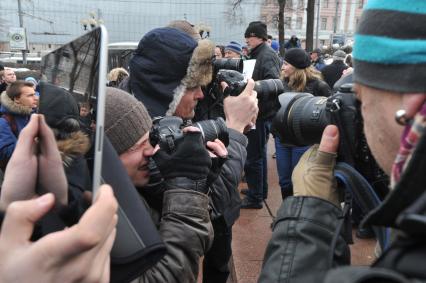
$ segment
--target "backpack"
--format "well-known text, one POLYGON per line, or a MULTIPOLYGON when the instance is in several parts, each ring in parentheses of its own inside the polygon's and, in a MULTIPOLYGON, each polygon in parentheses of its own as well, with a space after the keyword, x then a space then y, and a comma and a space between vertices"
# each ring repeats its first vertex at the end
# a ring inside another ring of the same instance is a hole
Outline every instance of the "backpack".
MULTIPOLYGON (((9 125, 13 134, 14 134, 17 139, 19 134, 18 132, 18 128, 14 116, 8 113, 3 113, 2 115, 1 113, 1 118, 4 118, 9 125)), ((0 169, 4 172, 8 162, 10 158, 0 159, 0 169)))

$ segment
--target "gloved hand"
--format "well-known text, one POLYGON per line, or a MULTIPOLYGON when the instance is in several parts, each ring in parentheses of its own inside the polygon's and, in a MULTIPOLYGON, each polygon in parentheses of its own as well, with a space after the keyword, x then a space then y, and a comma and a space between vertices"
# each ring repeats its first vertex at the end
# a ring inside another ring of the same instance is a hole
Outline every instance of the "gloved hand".
POLYGON ((324 130, 320 145, 315 145, 305 152, 299 161, 293 172, 292 177, 294 196, 313 196, 318 197, 333 203, 337 206, 340 206, 339 195, 337 188, 337 184, 334 175, 334 168, 336 163, 337 151, 339 140, 339 135, 337 127, 333 125, 329 125, 324 130))
POLYGON ((179 144, 174 152, 168 154, 166 150, 160 148, 155 154, 153 158, 165 181, 166 187, 168 189, 174 188, 189 189, 205 193, 207 193, 208 187, 206 183, 207 179, 212 163, 210 156, 203 143, 202 136, 198 129, 194 127, 189 127, 184 130, 185 134, 182 141, 179 144))
POLYGON ((217 138, 214 142, 210 141, 207 142, 207 147, 209 148, 212 162, 212 165, 209 173, 207 179, 207 185, 210 186, 218 177, 221 171, 223 165, 226 161, 228 159, 227 156, 228 153, 225 145, 218 139, 217 138))

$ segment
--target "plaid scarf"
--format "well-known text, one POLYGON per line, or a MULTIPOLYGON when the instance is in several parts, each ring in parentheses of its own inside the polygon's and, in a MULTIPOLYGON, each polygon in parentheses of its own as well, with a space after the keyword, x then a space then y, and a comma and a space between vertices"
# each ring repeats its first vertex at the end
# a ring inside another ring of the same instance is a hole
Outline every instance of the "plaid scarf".
POLYGON ((405 127, 403 134, 401 138, 401 143, 400 148, 392 168, 391 181, 391 188, 394 188, 396 183, 398 182, 403 172, 407 166, 414 150, 420 138, 424 133, 426 129, 426 102, 422 107, 420 111, 415 116, 412 124, 405 127))

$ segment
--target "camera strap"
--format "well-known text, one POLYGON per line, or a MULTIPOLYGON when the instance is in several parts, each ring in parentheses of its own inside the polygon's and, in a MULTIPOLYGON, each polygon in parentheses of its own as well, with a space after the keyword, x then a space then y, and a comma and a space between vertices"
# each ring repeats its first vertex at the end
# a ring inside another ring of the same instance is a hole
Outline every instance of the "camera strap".
MULTIPOLYGON (((353 196, 354 200, 359 206, 364 214, 367 214, 379 206, 381 202, 379 198, 370 184, 358 171, 348 164, 343 162, 337 162, 335 169, 335 176, 344 186, 346 191, 349 191, 352 196, 353 196)), ((385 228, 380 228, 377 226, 372 226, 377 239, 383 251, 385 249, 388 243, 389 239, 389 230, 385 228)))

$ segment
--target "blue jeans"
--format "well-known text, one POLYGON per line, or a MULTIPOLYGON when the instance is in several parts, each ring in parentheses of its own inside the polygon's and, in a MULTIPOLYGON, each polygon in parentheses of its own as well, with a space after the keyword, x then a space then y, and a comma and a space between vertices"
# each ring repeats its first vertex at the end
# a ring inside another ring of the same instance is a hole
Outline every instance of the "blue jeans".
POLYGON ((247 133, 248 142, 247 149, 247 158, 244 169, 248 187, 248 191, 247 195, 248 199, 254 202, 261 202, 267 198, 268 191, 267 174, 267 144, 270 132, 271 121, 266 120, 256 120, 256 129, 252 130, 247 133))
POLYGON ((279 179, 279 183, 283 200, 285 197, 293 194, 293 190, 292 183, 291 179, 292 173, 299 160, 303 154, 309 147, 296 147, 286 146, 281 143, 279 138, 275 137, 276 158, 277 168, 279 179))

